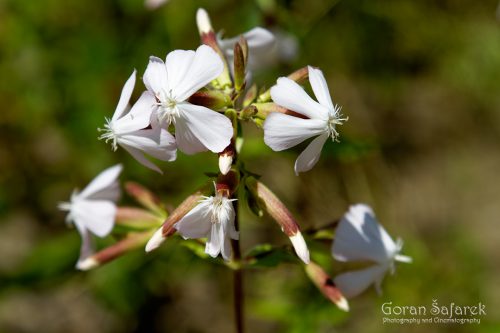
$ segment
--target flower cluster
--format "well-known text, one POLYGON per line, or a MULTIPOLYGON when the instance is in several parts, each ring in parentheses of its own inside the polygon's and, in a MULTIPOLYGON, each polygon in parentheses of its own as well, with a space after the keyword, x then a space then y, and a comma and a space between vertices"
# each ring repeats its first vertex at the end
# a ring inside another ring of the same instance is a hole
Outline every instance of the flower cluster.
POLYGON ((311 140, 295 161, 295 175, 311 170, 318 161, 323 147, 329 138, 335 142, 339 137, 338 126, 348 119, 341 114, 341 107, 332 101, 326 80, 321 70, 309 65, 286 77, 280 77, 269 90, 258 90, 255 84, 250 86, 251 73, 263 51, 275 42, 275 38, 268 30, 258 27, 237 38, 224 39, 214 33, 207 13, 200 8, 196 18, 202 42, 196 50, 175 50, 168 53, 164 61, 152 55, 143 76, 144 90, 132 106, 129 105, 136 81, 135 69, 124 85, 116 109, 100 131, 99 139, 111 144, 113 151, 122 148, 143 165, 162 174, 161 170, 149 157, 168 162, 176 160, 178 150, 188 155, 208 151, 219 154, 219 173, 212 180, 215 184, 215 192, 206 186, 190 195, 169 214, 153 193, 137 184, 127 184, 127 190, 145 209, 115 206, 120 193, 117 179, 122 169, 121 164, 102 171, 82 192, 74 192, 69 202, 59 204, 61 210, 68 211, 67 220, 75 225, 83 239, 81 253, 77 268, 85 270, 98 266, 115 258, 128 251, 144 245, 147 253, 157 248, 169 237, 177 233, 185 239, 203 239, 194 245, 204 244, 204 254, 216 259, 220 254, 227 265, 241 269, 269 253, 241 258, 238 241, 240 236, 238 229, 237 206, 243 200, 259 218, 266 213, 277 223, 290 242, 296 254, 304 264, 310 278, 326 296, 344 310, 349 309, 345 297, 354 297, 373 283, 379 291, 383 277, 388 270, 394 271, 394 261, 411 262, 410 258, 400 254, 402 241, 394 242, 376 220, 373 211, 366 205, 353 205, 337 227, 332 249, 332 256, 340 261, 373 261, 374 265, 358 271, 341 274, 333 280, 316 264, 312 261, 308 246, 298 223, 288 208, 256 175, 246 170, 238 160, 242 139, 241 122, 251 122, 263 129, 264 142, 275 151, 285 150, 311 140), (115 221, 125 227, 132 225, 143 231, 130 234, 111 247, 95 254, 91 242, 91 234, 104 238, 112 231, 115 221), (311 97, 299 83, 308 79, 315 98, 311 97))

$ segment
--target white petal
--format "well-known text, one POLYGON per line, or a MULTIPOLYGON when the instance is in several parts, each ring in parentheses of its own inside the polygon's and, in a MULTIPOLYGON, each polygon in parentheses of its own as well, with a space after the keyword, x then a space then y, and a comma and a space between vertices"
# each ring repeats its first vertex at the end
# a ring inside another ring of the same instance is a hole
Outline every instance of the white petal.
MULTIPOLYGON (((181 82, 176 86, 170 86, 177 101, 184 101, 187 99, 198 90, 206 85, 211 81, 217 78, 222 72, 224 68, 224 65, 219 55, 210 47, 206 45, 201 45, 196 51, 194 57, 189 65, 189 68, 181 82)), ((169 68, 178 66, 185 67, 186 65, 184 61, 176 57, 176 61, 169 62, 169 68)))
POLYGON ((81 199, 73 204, 72 211, 76 226, 77 225, 83 226, 94 234, 100 237, 104 237, 110 233, 113 227, 116 213, 116 206, 113 202, 104 200, 91 200, 81 199))
POLYGON ((130 112, 120 118, 113 123, 113 127, 116 134, 118 135, 135 131, 148 127, 150 123, 151 115, 153 111, 156 107, 156 101, 154 96, 150 91, 145 91, 140 97, 136 103, 131 108, 130 112))
POLYGON ((87 271, 94 268, 98 266, 99 264, 96 259, 91 257, 88 257, 84 259, 80 258, 77 263, 76 266, 77 269, 83 271, 87 271))
POLYGON ((358 204, 350 207, 349 211, 342 218, 336 230, 332 250, 332 254, 334 258, 340 261, 369 260, 379 263, 386 263, 391 261, 397 249, 395 244, 383 227, 379 225, 372 210, 368 205, 358 204))
POLYGON ((170 0, 146 0, 145 3, 145 7, 151 10, 157 9, 158 8, 169 1, 170 0))
POLYGON ((372 284, 381 282, 386 271, 386 267, 382 265, 374 265, 365 269, 357 270, 345 273, 339 275, 334 278, 334 282, 339 289, 346 298, 352 298, 358 295, 368 288, 372 284))
POLYGON ((143 81, 147 89, 156 95, 161 91, 169 92, 168 77, 166 67, 163 61, 159 58, 151 56, 147 67, 143 77, 143 81))
POLYGON ((209 204, 205 202, 202 202, 199 204, 188 213, 178 222, 174 226, 178 231, 184 239, 203 238, 209 235, 212 224, 210 219, 211 215, 209 204))
POLYGON ((146 252, 150 252, 157 248, 164 242, 166 238, 163 235, 163 227, 160 227, 151 238, 146 245, 145 250, 146 252))
POLYGON ((225 175, 230 171, 232 165, 233 159, 233 157, 234 156, 223 153, 225 154, 220 155, 219 158, 219 169, 222 174, 225 175))
POLYGON ((178 148, 186 154, 193 154, 202 151, 209 150, 217 153, 223 151, 230 143, 233 133, 233 128, 230 120, 225 116, 202 106, 195 105, 188 103, 183 103, 178 105, 180 116, 177 120, 175 125, 176 131, 176 137, 178 148))
POLYGON ((132 94, 135 85, 136 77, 136 70, 133 71, 133 72, 126 82, 122 90, 120 98, 112 118, 112 122, 118 119, 126 110, 132 94))
POLYGON ((314 93, 319 103, 326 107, 328 110, 333 110, 334 108, 328 87, 326 80, 321 70, 308 66, 309 78, 310 83, 314 93))
POLYGON ((324 106, 315 101, 307 94, 303 88, 294 81, 286 77, 282 77, 277 80, 277 84, 271 88, 271 96, 274 102, 279 105, 290 110, 300 113, 312 119, 328 119, 328 109, 324 106))
POLYGON ((168 54, 166 58, 165 65, 167 69, 169 86, 175 91, 178 91, 188 72, 193 65, 193 61, 195 57, 195 51, 191 50, 174 50, 168 54))
POLYGON ((80 255, 77 263, 76 266, 77 269, 81 269, 80 267, 81 265, 86 259, 94 254, 94 248, 91 233, 87 230, 83 224, 79 223, 75 223, 75 225, 81 237, 82 243, 81 241, 80 255))
POLYGON ((209 255, 214 258, 218 256, 218 255, 221 251, 222 244, 224 240, 223 235, 224 234, 220 232, 222 227, 220 223, 214 223, 212 224, 211 225, 211 229, 209 234, 208 237, 205 249, 205 253, 209 255))
POLYGON ((121 146, 135 158, 140 164, 161 174, 163 174, 163 173, 159 167, 158 167, 152 162, 147 159, 142 151, 136 148, 129 146, 123 145, 121 146))
POLYGON ((114 165, 116 166, 108 168, 103 171, 87 185, 79 195, 78 193, 78 197, 83 198, 94 198, 98 197, 102 199, 106 198, 107 200, 116 201, 119 196, 118 180, 117 179, 123 168, 121 164, 114 165))
POLYGON ((309 264, 310 262, 310 256, 308 248, 306 243, 301 233, 302 232, 297 232, 296 234, 290 237, 290 241, 291 241, 296 253, 299 257, 305 264, 309 264))
POLYGON ((328 137, 328 133, 324 133, 313 140, 299 156, 295 163, 295 172, 297 176, 300 172, 304 172, 308 171, 313 168, 318 161, 323 147, 328 137))
POLYGON ((223 242, 221 250, 221 254, 224 260, 228 261, 231 260, 232 252, 231 239, 227 235, 223 238, 223 242))
POLYGON ((324 133, 326 124, 323 120, 317 119, 304 119, 280 113, 272 113, 267 116, 263 126, 264 130, 264 142, 271 148, 276 151, 284 150, 292 147, 311 137, 324 133))
POLYGON ((142 130, 131 133, 120 137, 119 142, 121 146, 131 147, 143 151, 143 152, 163 161, 172 161, 176 159, 176 142, 174 137, 169 132, 164 129, 157 127, 157 128, 142 130))
MULTIPOLYGON (((259 53, 266 50, 269 51, 269 48, 271 48, 275 42, 275 38, 273 34, 268 30, 260 27, 256 27, 244 33, 243 36, 247 42, 250 54, 255 53, 255 52, 259 53)), ((240 36, 226 39, 219 39, 219 44, 222 50, 226 52, 231 56, 233 55, 234 45, 240 40, 240 36)))

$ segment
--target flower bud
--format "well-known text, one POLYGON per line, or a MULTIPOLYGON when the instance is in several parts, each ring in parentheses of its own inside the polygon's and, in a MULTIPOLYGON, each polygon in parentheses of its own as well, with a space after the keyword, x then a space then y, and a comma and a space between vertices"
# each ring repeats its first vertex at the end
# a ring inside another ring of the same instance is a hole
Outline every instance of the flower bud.
POLYGON ((197 25, 200 35, 207 34, 211 32, 213 32, 213 30, 209 16, 206 10, 202 8, 197 9, 196 17, 196 21, 197 25))
POLYGON ((146 208, 162 216, 166 215, 165 214, 165 210, 162 205, 158 197, 149 190, 141 185, 137 183, 133 182, 127 182, 125 185, 125 189, 129 195, 146 208))
POLYGON ((224 175, 226 175, 230 170, 232 165, 233 159, 232 153, 231 155, 226 152, 224 152, 219 155, 219 166, 220 172, 224 175))
POLYGON ((276 195, 272 192, 264 185, 253 177, 248 177, 246 180, 246 185, 251 194, 255 196, 262 207, 281 227, 282 231, 289 237, 296 252, 299 257, 304 263, 308 264, 310 261, 309 251, 300 231, 300 227, 293 217, 291 213, 283 203, 278 199, 276 195))
POLYGON ((85 271, 100 266, 105 263, 109 262, 133 250, 142 247, 150 238, 153 232, 149 231, 144 232, 131 234, 125 238, 110 246, 92 255, 77 263, 77 269, 85 271))
POLYGON ((243 100, 243 105, 245 108, 249 106, 255 99, 257 96, 258 91, 257 88, 256 84, 253 84, 247 91, 243 100))
POLYGON ((188 100, 190 103, 198 105, 204 106, 215 111, 224 109, 226 107, 231 105, 231 100, 228 95, 216 90, 206 90, 202 91, 199 91, 193 94, 188 100))
POLYGON ((234 87, 238 93, 245 88, 246 64, 246 60, 248 56, 248 46, 246 41, 242 36, 239 42, 234 45, 234 87))
POLYGON ((193 208, 199 203, 203 196, 203 190, 199 190, 186 198, 168 217, 164 222, 162 226, 158 229, 148 242, 145 248, 146 252, 150 252, 160 246, 167 237, 176 232, 173 226, 176 223, 193 208))
POLYGON ((338 306, 341 310, 345 311, 349 311, 349 306, 347 301, 340 291, 335 285, 333 281, 323 269, 318 265, 312 262, 305 266, 306 273, 311 280, 316 286, 323 294, 327 298, 332 302, 338 306))
POLYGON ((232 84, 232 82, 227 61, 224 54, 221 50, 219 46, 214 32, 212 27, 208 13, 203 8, 199 8, 196 14, 196 20, 202 43, 207 45, 211 47, 218 53, 222 60, 224 64, 224 70, 221 74, 217 79, 217 80, 222 87, 230 87, 232 84))

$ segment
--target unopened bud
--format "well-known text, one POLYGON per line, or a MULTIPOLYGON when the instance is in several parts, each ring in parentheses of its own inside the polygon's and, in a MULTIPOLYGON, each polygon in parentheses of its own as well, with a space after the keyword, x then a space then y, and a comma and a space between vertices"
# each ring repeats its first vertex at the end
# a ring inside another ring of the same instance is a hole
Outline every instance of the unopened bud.
POLYGON ((224 109, 226 107, 231 105, 231 99, 228 95, 216 90, 207 90, 203 91, 199 91, 193 94, 188 100, 190 103, 198 105, 204 106, 215 111, 224 109))
POLYGON ((152 231, 145 231, 147 232, 135 233, 131 234, 125 238, 110 246, 78 262, 76 266, 77 269, 86 271, 95 268, 113 260, 131 251, 139 248, 143 246, 152 235, 152 231))
POLYGON ((281 227, 282 231, 289 237, 297 254, 302 261, 307 264, 310 262, 309 255, 309 251, 301 233, 299 226, 288 209, 277 197, 277 196, 264 185, 253 177, 248 177, 246 180, 246 185, 251 194, 255 196, 258 202, 262 207, 281 227))
POLYGON ((155 233, 147 243, 145 248, 146 252, 150 252, 158 247, 165 241, 168 236, 172 235, 176 231, 173 225, 179 221, 183 217, 193 208, 197 205, 202 198, 206 189, 205 188, 198 191, 187 197, 168 217, 161 226, 155 233))
POLYGON ((162 206, 159 198, 148 189, 141 185, 137 183, 133 182, 127 182, 125 185, 125 189, 129 195, 146 208, 162 216, 166 215, 165 214, 165 210, 162 206))
POLYGON ((200 35, 206 34, 212 32, 213 30, 211 23, 210 18, 206 10, 202 8, 197 9, 196 17, 196 21, 197 25, 200 35))
POLYGON ((228 153, 221 153, 219 156, 219 166, 220 172, 224 175, 226 175, 230 170, 232 165, 233 159, 232 153, 230 156, 228 153))
POLYGON ((339 307, 342 311, 349 311, 349 307, 348 303, 346 299, 335 285, 333 281, 329 275, 318 265, 312 262, 305 266, 306 273, 311 280, 322 293, 328 299, 339 307))

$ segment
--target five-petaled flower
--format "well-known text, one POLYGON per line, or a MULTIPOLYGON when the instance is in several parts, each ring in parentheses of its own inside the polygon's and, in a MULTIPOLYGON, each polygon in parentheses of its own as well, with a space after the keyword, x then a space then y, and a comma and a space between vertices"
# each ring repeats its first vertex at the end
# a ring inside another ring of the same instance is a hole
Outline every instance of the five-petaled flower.
POLYGON ((403 243, 400 238, 395 243, 383 227, 377 221, 374 212, 369 206, 362 204, 358 204, 350 207, 349 211, 342 218, 337 228, 334 241, 332 247, 332 254, 334 258, 340 261, 369 261, 375 264, 363 269, 340 274, 334 280, 335 283, 342 292, 348 299, 356 296, 362 292, 372 284, 374 283, 377 293, 381 294, 381 283, 387 271, 394 273, 396 261, 409 263, 413 260, 410 257, 400 254, 403 243))
POLYGON ((125 149, 139 162, 145 166, 161 173, 161 170, 144 156, 144 152, 162 161, 172 161, 176 159, 176 147, 175 138, 167 131, 159 127, 153 128, 149 128, 151 115, 153 111, 153 107, 156 103, 155 98, 150 92, 144 92, 128 113, 127 111, 130 98, 134 88, 136 77, 135 70, 124 85, 117 107, 111 119, 107 119, 103 129, 98 130, 104 133, 98 138, 107 141, 111 141, 113 149, 116 151, 118 145, 125 149))
POLYGON ((194 208, 179 221, 174 226, 184 239, 203 238, 207 237, 205 252, 209 255, 215 258, 221 253, 224 260, 230 260, 231 256, 231 243, 230 239, 239 240, 239 234, 234 225, 235 215, 232 201, 237 199, 229 199, 225 190, 216 191, 215 196, 206 197, 194 208))
POLYGON ((93 250, 91 237, 91 233, 101 237, 107 236, 111 231, 113 227, 117 208, 115 204, 120 195, 119 183, 117 178, 122 170, 122 166, 118 164, 103 171, 84 189, 79 193, 76 189, 71 196, 70 202, 62 202, 58 204, 59 210, 68 211, 66 218, 67 223, 73 223, 82 237, 82 244, 80 253, 80 257, 76 266, 79 269, 86 269, 86 266, 91 265, 86 259, 93 254, 93 250))
POLYGON ((196 51, 186 50, 175 50, 168 54, 165 62, 156 57, 151 57, 143 78, 144 83, 149 92, 153 94, 156 100, 154 106, 152 124, 153 128, 159 126, 168 128, 171 124, 175 126, 175 136, 178 148, 186 154, 192 154, 203 151, 209 150, 213 152, 220 152, 228 146, 233 135, 233 128, 230 120, 224 115, 202 106, 192 104, 187 101, 189 97, 215 79, 222 73, 224 66, 220 57, 210 46, 202 45, 196 51))
POLYGON ((264 142, 275 151, 288 149, 312 137, 316 137, 299 156, 295 163, 295 173, 308 171, 317 163, 323 146, 329 137, 334 141, 338 138, 337 125, 348 119, 342 117, 339 106, 333 104, 326 81, 321 70, 308 66, 310 84, 318 101, 314 101, 295 81, 285 77, 278 78, 276 85, 271 88, 271 97, 276 104, 304 116, 306 119, 286 114, 275 112, 268 115, 264 123, 264 142))

